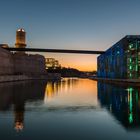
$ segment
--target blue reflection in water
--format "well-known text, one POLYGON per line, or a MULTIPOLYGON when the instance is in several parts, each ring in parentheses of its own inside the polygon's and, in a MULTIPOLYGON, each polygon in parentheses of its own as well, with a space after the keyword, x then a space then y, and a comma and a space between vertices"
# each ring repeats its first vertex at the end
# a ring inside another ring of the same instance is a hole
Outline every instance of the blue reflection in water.
POLYGON ((139 118, 140 112, 140 106, 139 102, 140 88, 138 87, 127 86, 124 87, 98 82, 98 98, 101 103, 102 106, 107 108, 115 117, 116 119, 120 121, 123 126, 127 129, 131 130, 136 129, 140 129, 140 116, 139 118))

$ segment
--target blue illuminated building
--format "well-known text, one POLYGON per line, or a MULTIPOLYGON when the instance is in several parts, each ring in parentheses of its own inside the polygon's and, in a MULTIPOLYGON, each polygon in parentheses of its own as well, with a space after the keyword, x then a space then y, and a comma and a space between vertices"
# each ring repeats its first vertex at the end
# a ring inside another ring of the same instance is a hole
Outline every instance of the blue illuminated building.
POLYGON ((98 72, 98 77, 102 78, 106 78, 123 79, 136 79, 140 78, 140 35, 127 35, 122 39, 111 47, 103 54, 102 54, 97 58, 98 72))

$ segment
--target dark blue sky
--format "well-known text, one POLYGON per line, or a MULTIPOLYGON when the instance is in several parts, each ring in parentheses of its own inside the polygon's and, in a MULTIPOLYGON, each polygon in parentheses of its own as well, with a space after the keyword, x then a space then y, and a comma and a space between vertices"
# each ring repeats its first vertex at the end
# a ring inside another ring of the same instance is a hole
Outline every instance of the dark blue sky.
MULTIPOLYGON (((27 36, 27 40, 28 46, 44 48, 54 48, 77 49, 102 50, 106 49, 126 35, 129 34, 140 34, 140 0, 0 0, 0 43, 7 43, 13 45, 15 41, 15 30, 20 27, 26 28, 27 36)), ((73 60, 77 59, 77 64, 81 55, 77 57, 77 56, 67 55, 63 55, 63 58, 60 58, 60 55, 53 55, 61 61, 67 60, 70 64, 69 59, 73 60)), ((88 62, 92 59, 91 64, 94 60, 94 67, 95 65, 95 56, 85 56, 83 61, 88 62)))

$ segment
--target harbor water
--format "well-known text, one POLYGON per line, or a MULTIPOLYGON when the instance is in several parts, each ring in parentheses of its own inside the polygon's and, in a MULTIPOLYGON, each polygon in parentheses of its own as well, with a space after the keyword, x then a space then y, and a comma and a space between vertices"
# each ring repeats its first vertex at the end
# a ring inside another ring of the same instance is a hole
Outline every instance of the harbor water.
POLYGON ((0 139, 5 140, 11 140, 9 139, 18 140, 27 140, 31 139, 36 140, 80 140, 101 140, 105 139, 116 140, 140 140, 140 88, 131 86, 120 86, 104 83, 93 81, 94 80, 75 78, 65 78, 60 81, 52 81, 48 82, 44 81, 34 81, 2 83, 0 85, 0 139))

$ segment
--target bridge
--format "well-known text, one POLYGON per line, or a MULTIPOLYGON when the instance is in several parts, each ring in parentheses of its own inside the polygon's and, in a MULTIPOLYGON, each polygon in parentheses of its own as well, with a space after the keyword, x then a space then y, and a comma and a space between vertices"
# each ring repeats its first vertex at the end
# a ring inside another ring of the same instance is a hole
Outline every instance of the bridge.
POLYGON ((3 48, 9 51, 13 51, 24 52, 42 52, 57 53, 66 53, 81 54, 102 54, 105 52, 103 51, 99 51, 85 50, 74 50, 60 49, 46 49, 32 48, 18 48, 11 47, 7 48, 3 48))

